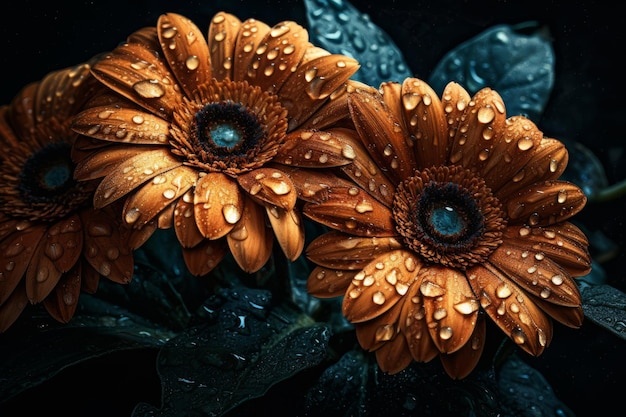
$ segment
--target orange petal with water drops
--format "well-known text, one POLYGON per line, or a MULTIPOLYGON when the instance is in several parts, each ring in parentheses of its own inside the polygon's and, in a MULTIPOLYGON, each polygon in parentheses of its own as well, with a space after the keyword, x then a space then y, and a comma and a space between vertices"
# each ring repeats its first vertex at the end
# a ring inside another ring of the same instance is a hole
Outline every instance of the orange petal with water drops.
POLYGON ((242 214, 244 201, 239 186, 236 181, 221 173, 209 173, 199 179, 196 186, 194 194, 194 215, 198 228, 204 237, 211 239, 217 239, 226 235, 240 219, 242 214))
POLYGON ((520 289, 516 284, 495 268, 488 263, 483 265, 472 267, 465 272, 473 291, 478 297, 482 308, 490 317, 495 324, 518 346, 523 350, 532 355, 539 356, 551 341, 553 333, 553 324, 545 312, 533 302, 533 298, 520 289))
POLYGON ((379 366, 382 371, 391 374, 395 374, 403 370, 410 365, 412 361, 412 357, 409 351, 406 340, 402 334, 396 334, 396 336, 391 340, 385 343, 378 349, 375 352, 376 359, 379 366))
POLYGON ((25 285, 22 281, 0 306, 0 333, 5 332, 19 317, 27 305, 29 304, 25 289, 25 285))
POLYGON ((288 110, 289 122, 289 132, 306 123, 307 127, 320 129, 331 125, 329 121, 342 119, 346 109, 344 93, 345 87, 344 83, 358 70, 359 64, 355 59, 339 54, 326 54, 301 63, 287 80, 283 84, 278 93, 282 105, 288 110))
POLYGON ((186 265, 191 274, 198 276, 203 276, 209 273, 217 266, 227 253, 227 245, 224 239, 211 240, 205 239, 204 240, 192 248, 182 248, 183 257, 186 265))
POLYGON ((82 181, 104 177, 115 171, 119 165, 144 152, 160 149, 156 147, 153 148, 128 145, 111 145, 104 147, 97 151, 81 154, 81 159, 77 164, 74 171, 74 178, 82 181))
POLYGON ((398 183, 412 175, 416 166, 416 162, 413 151, 406 140, 407 133, 400 128, 401 123, 384 102, 381 95, 368 89, 358 89, 349 93, 348 104, 351 115, 362 142, 367 148, 372 158, 381 169, 385 169, 387 175, 393 183, 398 183))
POLYGON ((358 323, 370 320, 382 314, 391 308, 406 295, 409 288, 415 280, 420 267, 419 263, 412 253, 402 250, 394 250, 380 256, 368 264, 358 273, 354 277, 343 301, 343 314, 351 323, 358 323))
MULTIPOLYGON (((264 38, 256 49, 254 58, 248 65, 245 80, 254 85, 260 86, 262 90, 272 93, 277 93, 281 88, 283 84, 293 73, 302 59, 309 44, 307 30, 294 21, 284 21, 275 25, 266 33, 264 38)), ((300 80, 305 89, 304 81, 300 80)))
POLYGON ((449 160, 454 164, 462 166, 480 173, 492 157, 499 158, 499 155, 493 155, 499 142, 503 140, 499 135, 504 130, 506 121, 506 111, 504 103, 500 95, 495 90, 488 88, 483 88, 476 93, 465 109, 452 143, 449 160))
POLYGON ((533 299, 536 304, 553 319, 568 327, 577 329, 581 327, 585 317, 582 305, 573 307, 567 307, 551 303, 539 298, 535 297, 533 299))
POLYGON ((466 344, 473 332, 480 305, 467 281, 465 275, 455 269, 438 266, 430 266, 420 271, 420 291, 426 320, 431 337, 440 352, 445 353, 451 353, 456 351, 466 344))
POLYGON ((169 120, 174 109, 181 101, 182 97, 181 90, 169 69, 165 60, 159 54, 155 54, 154 50, 141 43, 123 43, 93 65, 92 74, 101 82, 127 99, 154 114, 165 119, 169 120))
POLYGON ((43 305, 51 316, 56 320, 62 323, 66 323, 70 321, 74 314, 78 305, 78 301, 81 290, 81 264, 77 263, 72 269, 63 275, 54 289, 43 301, 43 305))
POLYGON ((510 180, 498 190, 494 194, 502 201, 506 201, 509 196, 515 195, 519 190, 523 190, 530 185, 538 182, 554 180, 558 179, 565 169, 569 159, 568 152, 563 143, 557 140, 544 137, 537 145, 530 160, 522 166, 512 175, 510 180))
POLYGON ((23 230, 19 230, 6 236, 0 243, 0 259, 2 282, 0 285, 0 304, 3 304, 14 291, 24 276, 27 269, 30 264, 37 245, 44 235, 46 230, 44 225, 37 225, 23 230))
POLYGON ((142 227, 168 207, 173 204, 196 183, 199 174, 193 169, 186 166, 182 165, 155 176, 126 198, 123 211, 124 221, 129 225, 136 227, 142 227))
POLYGON ((305 241, 304 229, 299 211, 295 209, 287 210, 281 208, 273 205, 265 205, 266 212, 277 240, 285 255, 290 261, 294 261, 299 257, 303 250, 305 241))
MULTIPOLYGON (((417 165, 421 168, 445 164, 451 147, 445 110, 436 92, 424 81, 414 78, 406 78, 402 84, 400 101, 402 110, 402 115, 411 138, 414 138, 412 151, 416 157, 417 165)), ((443 94, 452 94, 449 90, 443 94)), ((449 85, 448 89, 453 87, 449 85)))
POLYGON ((585 193, 575 184, 563 181, 553 180, 533 184, 526 188, 519 191, 503 202, 510 220, 516 224, 523 223, 533 226, 545 226, 567 220, 582 210, 587 201, 585 193))
POLYGON ((235 48, 238 35, 241 28, 241 21, 235 16, 225 12, 221 11, 213 16, 207 33, 208 48, 212 70, 212 76, 219 81, 221 81, 227 78, 233 80, 233 65, 237 55, 235 48))
POLYGON ((174 212, 174 228, 178 241, 186 248, 192 248, 202 241, 204 237, 198 228, 194 215, 193 202, 193 190, 188 190, 182 197, 177 200, 174 212))
POLYGON ((124 232, 126 228, 118 226, 118 222, 112 221, 111 217, 96 211, 85 210, 80 213, 85 232, 84 251, 84 257, 91 266, 102 275, 115 282, 125 284, 131 281, 134 269, 134 263, 131 249, 126 239, 127 235, 124 232))
POLYGON ((568 221, 543 227, 517 226, 509 226, 504 232, 504 238, 510 243, 520 248, 529 248, 543 254, 558 264, 572 276, 581 276, 587 274, 591 269, 591 259, 588 240, 584 233, 576 226, 568 221))
POLYGON ((33 304, 42 302, 50 293, 58 283, 63 273, 62 271, 58 270, 54 263, 45 253, 49 245, 45 233, 38 243, 34 250, 32 258, 25 275, 26 291, 29 301, 33 304))
POLYGON ((425 313, 420 290, 420 283, 419 278, 410 287, 402 303, 402 309, 400 314, 399 327, 407 342, 408 349, 413 359, 418 362, 428 362, 438 355, 439 352, 430 335, 428 328, 428 324, 425 318, 425 313))
POLYGON ((188 97, 192 97, 198 86, 210 80, 212 75, 211 63, 209 59, 209 50, 203 32, 188 18, 176 13, 166 13, 159 16, 157 23, 157 29, 160 45, 165 59, 178 82, 188 97))
POLYGON ((147 181, 165 172, 182 165, 182 162, 172 155, 167 148, 157 148, 144 151, 117 165, 113 171, 103 178, 95 192, 94 197, 94 208, 101 208, 124 196, 138 187, 147 181))
POLYGON ((344 128, 337 128, 324 131, 304 130, 298 130, 288 133, 285 143, 281 146, 277 154, 273 160, 287 165, 291 165, 299 167, 311 167, 315 168, 343 166, 349 164, 354 160, 355 156, 351 143, 357 140, 355 131, 344 128))
POLYGON ((466 378, 474 370, 478 363, 483 352, 486 340, 486 321, 483 314, 479 314, 477 318, 477 322, 472 335, 466 344, 460 349, 452 353, 439 355, 441 362, 447 374, 453 379, 458 380, 466 378))
POLYGON ((74 118, 72 128, 75 132, 94 138, 110 142, 121 143, 167 146, 169 138, 169 123, 160 117, 144 111, 131 108, 123 107, 117 106, 106 106, 90 108, 83 111, 74 118))
POLYGON ((489 263, 495 266, 525 291, 550 303, 570 307, 581 306, 581 296, 576 283, 563 268, 549 258, 546 258, 544 253, 533 250, 524 245, 520 246, 506 239, 490 256, 489 263))
POLYGON ((252 273, 256 272, 266 264, 272 252, 273 238, 272 230, 266 226, 265 210, 263 206, 256 204, 251 200, 247 199, 244 204, 242 216, 240 220, 227 235, 227 242, 231 252, 235 260, 242 270, 248 273, 252 273))
POLYGON ((260 201, 286 209, 291 209, 295 206, 297 199, 297 189, 289 177, 284 173, 281 170, 267 167, 262 167, 237 176, 238 184, 252 197, 256 200, 260 201))
POLYGON ((506 187, 508 187, 514 178, 519 178, 515 175, 520 169, 533 159, 543 137, 542 133, 533 122, 521 116, 515 116, 507 119, 504 124, 499 123, 483 131, 484 142, 488 142, 490 146, 487 151, 483 150, 478 152, 479 168, 479 175, 485 179, 486 183, 493 191, 497 191, 504 187, 502 191, 506 193, 506 187))
POLYGON ((392 214, 389 208, 385 206, 357 186, 342 187, 333 185, 327 188, 324 193, 325 200, 319 203, 306 203, 303 208, 303 213, 310 218, 322 224, 337 230, 359 236, 393 237, 397 235, 392 214))
POLYGON ((78 214, 74 213, 50 226, 47 231, 45 241, 46 247, 44 250, 45 255, 52 261, 57 269, 61 272, 66 272, 75 265, 81 253, 83 246, 83 226, 78 214))
POLYGON ((234 43, 237 47, 236 53, 232 52, 232 59, 226 58, 222 63, 226 68, 219 70, 228 75, 234 81, 242 81, 248 77, 248 71, 256 57, 256 51, 261 47, 261 43, 265 38, 266 35, 271 29, 269 25, 255 18, 250 18, 238 24, 231 22, 230 24, 227 22, 222 24, 222 27, 230 27, 230 34, 225 31, 221 32, 216 32, 217 39, 224 38, 237 37, 234 43))
POLYGON ((363 268, 363 266, 382 254, 402 247, 401 243, 394 237, 359 237, 350 235, 335 231, 332 231, 316 237, 307 247, 306 252, 308 258, 316 264, 332 269, 354 270, 363 268))
POLYGON ((307 280, 307 292, 311 295, 320 298, 331 298, 344 295, 352 279, 359 271, 338 270, 317 266, 311 272, 307 280))
POLYGON ((358 342, 365 350, 374 351, 380 348, 393 339, 398 336, 399 330, 398 326, 399 322, 402 318, 400 314, 402 307, 401 303, 395 303, 391 308, 377 316, 367 321, 359 323, 355 323, 355 329, 358 342))

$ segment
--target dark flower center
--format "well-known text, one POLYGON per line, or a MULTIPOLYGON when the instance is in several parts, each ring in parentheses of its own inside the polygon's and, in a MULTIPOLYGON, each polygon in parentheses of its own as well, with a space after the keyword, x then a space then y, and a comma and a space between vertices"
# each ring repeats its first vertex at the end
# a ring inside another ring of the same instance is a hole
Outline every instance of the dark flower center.
POLYGON ((430 238, 453 245, 474 239, 482 232, 484 225, 484 218, 479 210, 473 197, 469 195, 467 190, 452 182, 442 183, 431 181, 424 189, 417 203, 416 214, 419 221, 419 225, 423 227, 424 231, 430 238))
POLYGON ((222 102, 218 103, 210 103, 196 113, 196 134, 201 145, 205 145, 207 151, 225 157, 235 155, 245 155, 247 151, 254 148, 257 143, 264 135, 262 126, 255 114, 242 104, 230 102, 222 102))
POLYGON ((220 81, 213 79, 209 83, 199 86, 193 98, 186 98, 175 110, 171 127, 173 153, 182 157, 185 164, 210 172, 221 172, 234 177, 241 173, 260 167, 273 158, 284 143, 287 130, 287 112, 278 101, 278 97, 246 82, 220 81))
MULTIPOLYGON (((71 144, 67 142, 52 142, 47 145, 24 157, 20 164, 21 168, 19 172, 8 172, 15 168, 7 164, 2 167, 1 172, 5 178, 14 177, 15 181, 5 181, 0 192, 0 210, 10 216, 16 218, 21 218, 33 221, 51 221, 56 220, 90 203, 95 185, 91 182, 78 182, 73 179, 74 164, 70 157, 71 144)), ((16 153, 16 163, 22 158, 16 153)))
POLYGON ((464 168, 455 166, 450 167, 444 166, 424 170, 409 178, 398 186, 394 199, 393 211, 397 230, 409 248, 418 253, 427 261, 464 269, 474 264, 484 261, 488 256, 501 242, 501 238, 506 222, 499 201, 493 196, 483 180, 464 168))
POLYGON ((68 190, 75 185, 72 175, 74 166, 70 158, 70 145, 66 143, 53 143, 43 148, 32 154, 25 163, 19 176, 19 187, 22 198, 26 203, 51 202, 61 202, 66 197, 65 195, 68 190))

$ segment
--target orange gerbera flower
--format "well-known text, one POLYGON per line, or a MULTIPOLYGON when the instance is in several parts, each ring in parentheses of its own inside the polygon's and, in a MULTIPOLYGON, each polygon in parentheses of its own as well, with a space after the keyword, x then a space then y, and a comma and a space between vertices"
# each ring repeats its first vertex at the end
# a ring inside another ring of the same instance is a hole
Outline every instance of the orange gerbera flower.
POLYGON ((350 143, 356 156, 354 164, 341 168, 351 180, 321 176, 293 177, 307 202, 303 210, 307 216, 334 229, 316 238, 307 249, 307 256, 318 265, 308 278, 308 290, 319 298, 343 295, 343 314, 354 324, 360 345, 374 353, 382 370, 394 373, 403 369, 412 361, 429 361, 438 355, 447 373, 454 378, 464 378, 475 368, 484 347, 486 327, 485 314, 524 351, 538 356, 551 341, 554 320, 575 328, 582 324, 583 316, 580 293, 573 278, 590 272, 590 260, 587 237, 568 219, 583 208, 587 198, 577 186, 559 179, 569 159, 562 142, 543 136, 534 123, 522 116, 506 117, 504 104, 498 93, 486 87, 472 98, 459 84, 449 83, 440 99, 425 82, 411 77, 402 83, 383 83, 378 90, 365 86, 350 89, 348 103, 361 143, 350 143))
POLYGON ((297 192, 281 166, 318 167, 348 163, 351 155, 330 156, 319 151, 340 146, 341 128, 319 131, 343 118, 349 119, 344 84, 358 68, 357 61, 342 55, 333 55, 309 43, 307 30, 288 20, 273 27, 254 19, 242 21, 230 14, 221 12, 212 17, 206 40, 200 29, 189 19, 174 13, 160 15, 156 26, 139 30, 92 68, 94 76, 111 89, 110 94, 95 101, 77 117, 74 130, 91 138, 76 143, 75 152, 77 162, 76 177, 81 180, 103 178, 95 193, 94 207, 101 208, 119 199, 124 198, 123 219, 138 229, 155 218, 162 229, 174 226, 189 270, 196 275, 206 274, 220 261, 229 248, 238 264, 247 272, 258 271, 270 257, 274 235, 286 256, 292 260, 302 254, 304 235, 300 214, 296 208, 297 192))
POLYGON ((133 264, 131 249, 133 244, 139 245, 142 239, 138 235, 133 238, 119 226, 119 213, 114 215, 112 209, 94 210, 91 206, 95 184, 91 182, 77 182, 72 178, 74 166, 70 156, 72 143, 78 135, 71 130, 71 119, 89 96, 93 94, 99 83, 90 75, 90 64, 86 63, 51 73, 39 81, 22 88, 10 104, 0 107, 0 140, 3 150, 0 160, 0 306, 0 331, 5 331, 18 317, 28 303, 43 303, 48 312, 58 321, 66 322, 71 319, 76 309, 80 291, 95 292, 101 275, 117 282, 126 283, 132 278, 133 264))

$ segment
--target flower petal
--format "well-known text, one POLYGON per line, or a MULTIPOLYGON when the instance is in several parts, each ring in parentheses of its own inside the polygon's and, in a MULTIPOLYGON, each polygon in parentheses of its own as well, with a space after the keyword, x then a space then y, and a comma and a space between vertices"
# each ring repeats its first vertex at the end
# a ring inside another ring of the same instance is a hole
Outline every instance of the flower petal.
POLYGON ((209 60, 209 49, 203 33, 190 19, 175 13, 165 13, 158 18, 157 27, 161 50, 174 75, 187 96, 192 96, 199 85, 209 81, 212 75, 211 64, 209 60))
POLYGON ((324 200, 320 203, 306 203, 303 208, 303 213, 310 218, 324 225, 341 231, 359 236, 367 236, 390 237, 397 235, 391 211, 358 187, 331 186, 326 191, 324 200))
POLYGON ((211 239, 217 239, 226 235, 240 219, 243 211, 243 199, 237 182, 224 174, 220 173, 209 173, 198 180, 194 194, 194 215, 198 228, 204 237, 211 239))
POLYGON ((354 141, 350 144, 351 151, 354 155, 353 162, 340 168, 348 177, 375 198, 388 207, 392 207, 395 186, 380 167, 373 161, 364 145, 359 142, 354 141))
POLYGON ((335 270, 319 266, 316 266, 309 275, 307 282, 307 292, 311 295, 320 298, 330 298, 343 296, 349 286, 352 279, 357 273, 358 271, 335 270))
POLYGON ((408 292, 404 298, 399 325, 400 330, 406 339, 408 348, 413 359, 418 362, 428 362, 438 355, 439 352, 430 335, 425 317, 425 313, 422 300, 424 300, 420 292, 420 283, 419 279, 411 285, 408 292))
POLYGON ((388 310, 379 315, 361 323, 355 323, 355 329, 358 342, 363 348, 369 351, 373 351, 380 348, 398 335, 399 331, 398 326, 400 320, 402 319, 400 315, 402 308, 401 303, 397 303, 388 310))
POLYGON ((177 200, 174 212, 174 229, 178 240, 184 248, 190 248, 194 247, 202 241, 204 237, 198 228, 194 215, 193 202, 193 190, 188 190, 182 197, 177 200))
MULTIPOLYGON (((565 169, 569 159, 567 150, 562 142, 557 140, 544 137, 536 146, 533 157, 512 176, 509 182, 494 194, 503 201, 509 196, 513 195, 519 190, 521 190, 537 182, 553 180, 558 179, 565 169)), ((520 146, 525 146, 529 139, 520 139, 520 146)), ((516 162, 515 166, 519 166, 516 162)))
POLYGON ((474 293, 478 295, 481 305, 496 325, 522 349, 533 356, 539 356, 552 339, 553 331, 552 322, 543 310, 538 307, 529 296, 512 281, 489 264, 469 268, 466 273, 474 293))
POLYGON ((504 237, 510 243, 520 248, 531 248, 551 259, 562 267, 572 276, 579 276, 586 275, 591 270, 591 258, 588 248, 588 239, 581 230, 573 224, 568 222, 562 222, 545 227, 510 226, 505 230, 504 237))
POLYGON ((237 180, 240 186, 254 199, 289 210, 294 208, 297 200, 297 189, 289 177, 284 173, 278 169, 267 167, 262 167, 237 176, 237 180))
POLYGON ((380 256, 368 264, 358 273, 354 277, 343 301, 343 313, 347 320, 353 323, 359 323, 370 320, 382 314, 391 308, 403 298, 416 278, 420 265, 412 253, 404 250, 394 250, 380 256))
POLYGON ((72 129, 81 134, 91 137, 111 142, 124 143, 158 145, 165 146, 169 144, 169 123, 160 117, 143 111, 130 108, 115 106, 102 106, 85 109, 74 118, 72 129))
POLYGON ((182 165, 182 163, 170 153, 168 149, 160 148, 152 150, 146 150, 136 155, 116 166, 115 169, 102 180, 95 192, 94 199, 94 208, 101 208, 109 204, 132 191, 145 182, 169 170, 182 165))
POLYGON ((413 143, 413 152, 416 157, 418 167, 425 168, 435 165, 443 164, 447 159, 449 151, 449 138, 447 134, 448 128, 442 103, 434 90, 424 81, 413 78, 408 78, 403 81, 401 88, 401 100, 395 101, 402 104, 402 113, 406 129, 415 139, 413 143))
POLYGON ((451 353, 459 350, 465 345, 472 335, 480 306, 466 279, 465 275, 456 269, 433 265, 422 269, 419 274, 421 279, 420 290, 426 320, 431 337, 440 352, 445 353, 451 353))
POLYGON ((3 238, 0 244, 0 264, 4 266, 1 274, 2 280, 0 287, 0 305, 4 304, 12 293, 13 293, 22 279, 30 263, 37 245, 39 241, 43 238, 46 228, 44 225, 37 225, 23 230, 19 229, 3 238))
MULTIPOLYGON (((261 42, 255 53, 255 57, 248 66, 244 80, 259 86, 265 91, 276 93, 301 61, 309 44, 307 30, 293 21, 284 21, 272 27, 261 42)), ((301 84, 305 88, 306 84, 300 80, 301 84)))
POLYGON ((577 185, 564 181, 552 180, 533 184, 517 192, 504 202, 508 216, 515 224, 524 223, 533 226, 547 226, 570 218, 582 210, 586 203, 587 199, 584 193, 577 185))
POLYGON ((299 211, 294 209, 286 210, 273 205, 266 205, 266 211, 278 242, 287 258, 292 261, 299 257, 303 251, 305 239, 303 226, 299 211))
POLYGON ((399 128, 400 122, 391 112, 383 100, 380 94, 369 89, 358 89, 349 93, 348 103, 351 115, 362 142, 365 144, 377 166, 387 168, 386 174, 394 183, 398 183, 412 175, 416 165, 413 152, 410 144, 406 142, 408 138, 406 132, 399 128))
POLYGON ((205 239, 193 248, 182 248, 183 256, 186 265, 190 273, 196 276, 203 276, 207 274, 216 267, 228 252, 226 242, 222 239, 213 240, 205 239))
POLYGON ((62 323, 66 323, 70 321, 74 314, 78 305, 78 301, 81 290, 81 264, 79 263, 67 273, 63 275, 54 289, 43 301, 43 305, 51 316, 56 320, 62 323))
POLYGON ((457 164, 480 173, 485 165, 489 164, 489 160, 492 156, 497 143, 503 140, 499 137, 494 138, 494 135, 503 131, 506 119, 506 113, 505 106, 500 96, 496 91, 489 88, 484 88, 476 93, 465 109, 454 138, 450 155, 450 162, 457 164))
MULTIPOLYGON (((231 14, 223 12, 219 12, 212 17, 208 33, 208 48, 210 56, 212 71, 212 76, 219 81, 221 81, 227 78, 240 81, 232 78, 233 70, 233 59, 236 59, 235 48, 238 33, 241 27, 241 21, 235 16, 231 14)), ((243 50, 246 47, 242 46, 243 50)))
MULTIPOLYGON (((151 148, 147 147, 142 147, 122 145, 111 146, 109 145, 96 152, 92 152, 84 156, 77 164, 74 171, 74 178, 81 181, 94 179, 106 176, 115 171, 117 166, 126 161, 146 151, 157 150, 161 148, 155 147, 151 148)), ((76 158, 76 152, 74 152, 73 157, 76 158)))
POLYGON ((141 228, 156 216, 173 203, 193 186, 197 180, 199 174, 193 169, 182 165, 155 176, 148 182, 142 186, 134 193, 128 196, 124 205, 124 219, 127 224, 141 228))
POLYGON ((306 253, 308 258, 318 265, 333 269, 354 270, 362 268, 364 264, 369 262, 382 254, 402 247, 401 243, 393 237, 359 237, 341 233, 336 231, 332 231, 316 237, 308 246, 306 253))
POLYGON ((180 90, 162 57, 142 43, 128 42, 122 44, 93 65, 92 74, 101 82, 124 97, 142 107, 150 112, 168 120, 173 110, 182 99, 180 90))
POLYGON ((477 322, 474 331, 469 340, 462 348, 455 352, 448 354, 441 354, 440 357, 441 362, 447 374, 454 379, 463 379, 469 375, 474 369, 478 363, 483 352, 486 340, 486 322, 484 314, 477 315, 477 322))
POLYGON ((60 272, 64 273, 70 270, 76 263, 81 254, 83 246, 83 233, 85 232, 78 214, 74 213, 67 217, 58 221, 47 230, 46 237, 43 241, 46 246, 43 252, 45 256, 49 258, 60 272))
MULTIPOLYGON (((501 194, 505 194, 512 181, 520 180, 516 175, 520 169, 536 157, 536 153, 539 148, 543 135, 533 122, 521 116, 515 116, 508 119, 504 125, 484 132, 491 138, 482 142, 490 142, 488 156, 484 162, 479 162, 480 174, 485 180, 487 184, 494 192, 499 190, 503 187, 501 194)), ((479 153, 478 157, 479 161, 481 157, 479 153)))
POLYGON ((286 165, 291 165, 299 167, 306 167, 321 168, 341 166, 349 164, 354 160, 355 156, 351 143, 356 140, 356 132, 352 130, 343 128, 336 128, 323 131, 303 130, 297 130, 287 134, 287 139, 274 158, 274 162, 280 162, 286 165))
MULTIPOLYGON (((281 99, 281 103, 288 111, 289 123, 288 127, 290 131, 301 125, 306 121, 323 106, 327 104, 328 100, 333 101, 336 94, 341 95, 341 89, 344 84, 359 68, 358 62, 351 58, 337 54, 321 56, 300 64, 292 74, 279 89, 278 94, 281 99)), ((312 127, 321 128, 324 126, 314 122, 312 127)))
MULTIPOLYGON (((237 53, 232 56, 233 63, 232 68, 229 68, 230 61, 227 59, 221 61, 222 65, 217 64, 213 60, 213 66, 219 66, 220 77, 225 77, 229 76, 233 81, 243 81, 247 76, 247 72, 256 56, 256 52, 267 34, 271 29, 269 25, 257 19, 250 18, 239 24, 238 21, 221 23, 221 28, 228 28, 231 33, 215 31, 215 35, 221 37, 222 33, 226 33, 225 39, 231 38, 236 34, 237 53)), ((235 17, 222 13, 229 19, 233 19, 235 17)), ((208 37, 211 38, 211 32, 208 37)))
POLYGON ((553 319, 566 326, 577 329, 582 326, 584 319, 584 311, 581 305, 574 307, 566 307, 554 304, 535 297, 533 299, 536 304, 553 319))
POLYGON ((401 334, 397 334, 394 338, 384 344, 378 349, 375 352, 376 359, 379 366, 382 371, 391 374, 395 374, 403 370, 411 364, 412 358, 407 345, 406 339, 401 334))
POLYGON ((134 263, 131 248, 127 240, 127 228, 119 227, 115 221, 101 212, 90 210, 82 210, 80 214, 85 232, 84 251, 84 256, 91 266, 102 275, 115 282, 125 284, 131 281, 134 269, 134 263))
POLYGON ((246 199, 243 208, 243 212, 241 218, 233 228, 227 235, 227 242, 231 252, 235 260, 242 270, 248 273, 252 273, 256 272, 266 264, 271 254, 273 242, 273 236, 270 229, 266 225, 265 211, 263 207, 255 203, 250 199, 246 199))
POLYGON ((32 258, 25 274, 26 292, 29 301, 33 304, 42 302, 54 288, 57 284, 62 276, 62 272, 57 269, 53 262, 45 253, 48 247, 48 238, 46 233, 39 241, 34 250, 32 258))
POLYGON ((490 256, 489 262, 496 267, 523 289, 539 298, 551 303, 569 307, 581 306, 581 296, 576 284, 566 271, 549 258, 546 258, 544 253, 532 249, 522 242, 522 246, 518 246, 516 241, 505 240, 490 256))

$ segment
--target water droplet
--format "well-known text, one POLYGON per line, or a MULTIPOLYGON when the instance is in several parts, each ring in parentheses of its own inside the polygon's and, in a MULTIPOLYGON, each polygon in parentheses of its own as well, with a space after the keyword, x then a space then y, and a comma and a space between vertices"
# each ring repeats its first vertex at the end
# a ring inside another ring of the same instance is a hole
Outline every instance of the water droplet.
POLYGON ((225 220, 230 224, 234 224, 238 222, 241 217, 241 213, 237 207, 235 205, 231 204, 227 204, 222 207, 222 212, 225 220))
POLYGON ((133 90, 143 98, 159 98, 165 96, 165 90, 163 86, 156 80, 143 80, 136 83, 132 86, 133 90))

